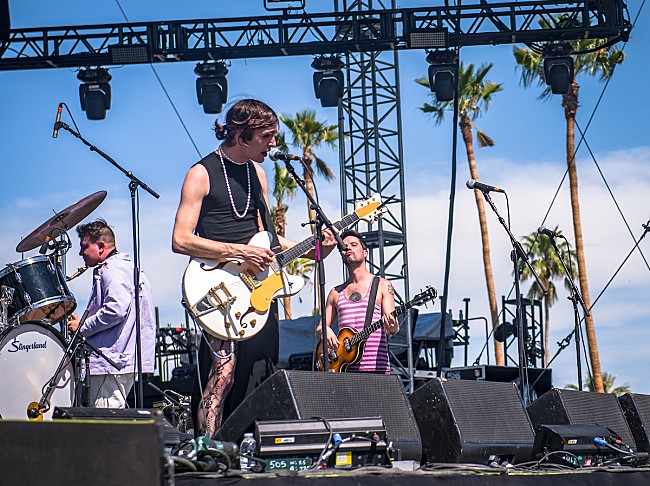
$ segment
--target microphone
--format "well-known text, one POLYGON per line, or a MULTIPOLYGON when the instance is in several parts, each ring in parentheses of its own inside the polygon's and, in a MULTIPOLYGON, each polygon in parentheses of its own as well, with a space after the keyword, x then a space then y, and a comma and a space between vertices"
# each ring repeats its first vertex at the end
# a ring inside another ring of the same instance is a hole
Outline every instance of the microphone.
POLYGON ((466 186, 470 189, 478 189, 485 193, 492 192, 498 192, 505 193, 505 190, 500 188, 479 182, 472 179, 470 179, 466 182, 466 186))
POLYGON ((301 158, 295 155, 285 153, 276 148, 272 148, 268 153, 269 158, 273 161, 281 160, 287 162, 293 160, 301 160, 301 158))
POLYGON ((49 244, 51 240, 52 239, 50 235, 47 235, 45 240, 43 244, 41 246, 39 250, 39 253, 43 255, 46 254, 47 250, 48 250, 49 244))
POLYGON ((56 116, 53 133, 52 137, 57 139, 58 135, 59 128, 61 118, 62 110, 63 103, 59 103, 56 116))
POLYGON ((542 226, 538 228, 538 232, 539 234, 543 234, 551 238, 562 237, 564 236, 560 232, 556 232, 552 230, 548 229, 543 226, 542 226))

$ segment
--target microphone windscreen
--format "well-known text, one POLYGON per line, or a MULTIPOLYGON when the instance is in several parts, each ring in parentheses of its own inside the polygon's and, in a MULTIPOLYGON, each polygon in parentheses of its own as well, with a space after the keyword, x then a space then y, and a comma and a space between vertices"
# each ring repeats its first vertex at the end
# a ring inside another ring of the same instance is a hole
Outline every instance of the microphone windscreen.
POLYGON ((466 183, 467 188, 472 189, 474 189, 475 181, 474 179, 468 179, 466 183))

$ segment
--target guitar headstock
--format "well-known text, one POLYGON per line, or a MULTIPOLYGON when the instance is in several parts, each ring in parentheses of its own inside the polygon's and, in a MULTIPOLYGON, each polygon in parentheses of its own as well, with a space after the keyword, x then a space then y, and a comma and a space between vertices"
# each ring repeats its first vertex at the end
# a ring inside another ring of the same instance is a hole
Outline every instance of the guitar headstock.
POLYGON ((427 286, 426 288, 414 297, 411 301, 414 306, 426 305, 427 302, 432 301, 437 298, 438 293, 436 287, 427 286))
POLYGON ((381 195, 376 193, 368 199, 361 201, 355 201, 355 212, 358 217, 370 223, 377 221, 381 215, 385 213, 388 209, 382 204, 381 195))

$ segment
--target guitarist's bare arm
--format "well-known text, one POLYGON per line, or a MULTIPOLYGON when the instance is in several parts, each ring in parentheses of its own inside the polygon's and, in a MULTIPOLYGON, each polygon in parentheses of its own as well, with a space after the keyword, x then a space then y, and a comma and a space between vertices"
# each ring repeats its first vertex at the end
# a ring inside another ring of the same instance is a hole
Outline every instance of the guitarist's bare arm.
POLYGON ((393 315, 393 311, 395 310, 394 289, 391 283, 386 279, 382 278, 380 281, 380 286, 381 310, 383 315, 382 319, 386 333, 389 335, 396 333, 399 329, 397 317, 393 315))
POLYGON ((172 241, 172 248, 173 252, 200 258, 221 259, 237 259, 246 261, 260 271, 271 263, 274 254, 271 250, 250 245, 232 244, 205 239, 194 234, 198 220, 203 199, 209 192, 209 180, 207 172, 202 165, 196 165, 191 168, 186 177, 182 188, 181 199, 175 220, 172 241))

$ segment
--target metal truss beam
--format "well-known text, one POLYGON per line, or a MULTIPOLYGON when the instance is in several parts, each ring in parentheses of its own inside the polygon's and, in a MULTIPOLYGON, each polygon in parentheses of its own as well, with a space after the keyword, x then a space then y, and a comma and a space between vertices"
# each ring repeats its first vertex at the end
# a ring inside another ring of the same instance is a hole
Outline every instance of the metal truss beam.
POLYGON ((162 21, 156 22, 12 29, 8 41, 0 44, 0 70, 13 70, 173 62, 342 53, 375 52, 393 50, 541 42, 585 38, 601 38, 626 37, 631 28, 628 12, 622 0, 580 0, 561 2, 550 0, 492 3, 480 0, 470 5, 427 7, 404 9, 360 10, 330 13, 298 14, 240 18, 162 21), (564 17, 562 25, 547 29, 540 28, 539 20, 549 20, 554 14, 564 17))

